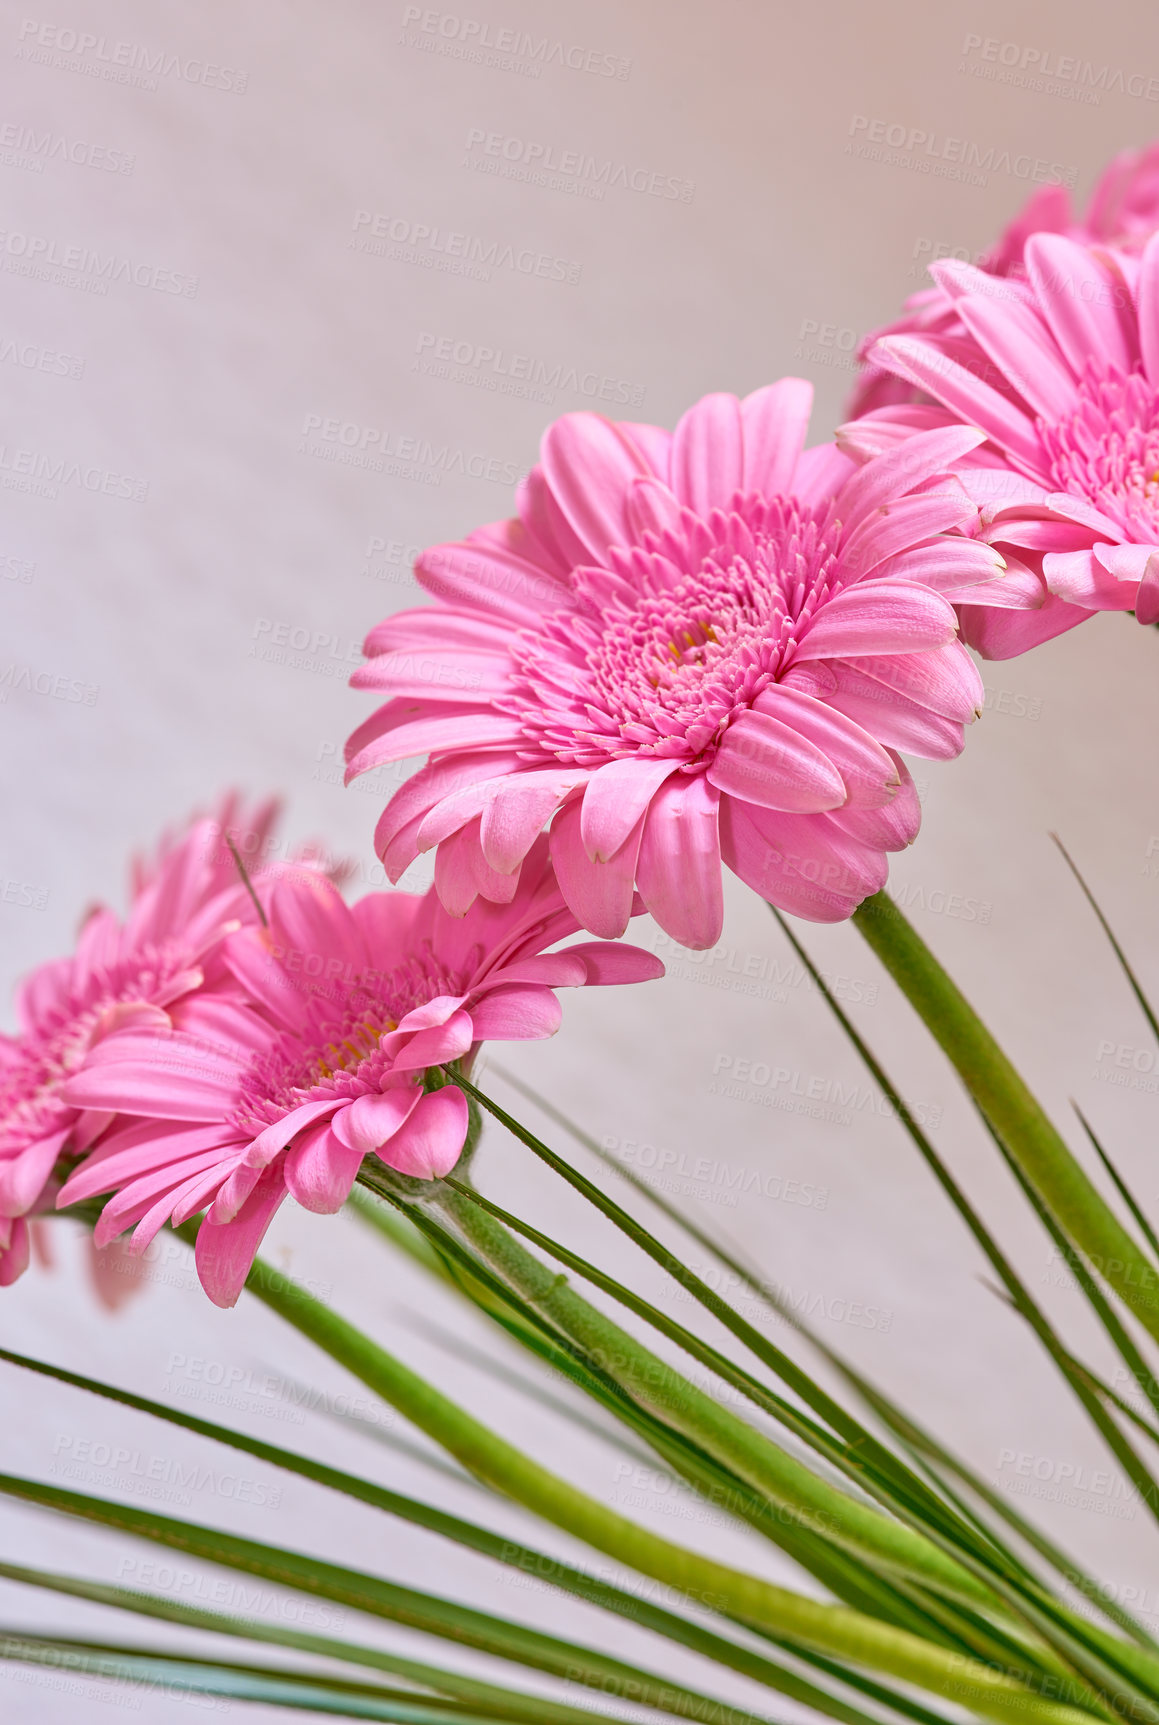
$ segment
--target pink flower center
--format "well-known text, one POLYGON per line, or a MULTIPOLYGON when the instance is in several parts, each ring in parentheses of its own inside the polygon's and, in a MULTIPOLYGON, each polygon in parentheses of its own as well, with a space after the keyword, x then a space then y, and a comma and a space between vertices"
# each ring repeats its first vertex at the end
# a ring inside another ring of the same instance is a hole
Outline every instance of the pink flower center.
POLYGON ((1050 425, 1040 420, 1039 430, 1050 459, 1052 477, 1058 489, 1085 497, 1118 525, 1133 542, 1159 542, 1159 394, 1138 369, 1127 376, 1113 366, 1092 370, 1079 382, 1079 405, 1069 417, 1050 425))
POLYGON ((726 728, 787 665, 799 628, 814 616, 840 583, 830 512, 818 514, 791 499, 736 495, 728 513, 714 509, 705 521, 685 513, 680 531, 644 532, 640 546, 610 550, 607 571, 578 570, 574 578, 577 609, 550 617, 538 630, 523 630, 512 645, 516 688, 505 709, 521 721, 534 760, 546 753, 558 760, 591 767, 631 753, 681 758, 686 772, 705 771, 726 728))
POLYGON ((446 970, 427 943, 423 951, 389 973, 369 970, 321 982, 311 993, 306 1027, 300 1032, 273 1032, 269 1047, 253 1059, 241 1078, 242 1097, 230 1120, 241 1132, 252 1135, 308 1103, 333 1099, 344 1100, 381 1089, 381 1081, 393 1068, 393 1056, 383 1050, 382 1041, 410 1011, 440 996, 461 996, 481 957, 481 949, 468 954, 461 976, 446 970))
POLYGON ((160 947, 145 947, 115 965, 95 968, 85 979, 73 974, 71 987, 31 1030, 9 1047, 10 1059, 0 1061, 0 1156, 13 1154, 68 1123, 75 1111, 59 1102, 59 1089, 77 1069, 117 1008, 145 1003, 165 1006, 192 985, 195 961, 184 947, 168 943, 160 947))

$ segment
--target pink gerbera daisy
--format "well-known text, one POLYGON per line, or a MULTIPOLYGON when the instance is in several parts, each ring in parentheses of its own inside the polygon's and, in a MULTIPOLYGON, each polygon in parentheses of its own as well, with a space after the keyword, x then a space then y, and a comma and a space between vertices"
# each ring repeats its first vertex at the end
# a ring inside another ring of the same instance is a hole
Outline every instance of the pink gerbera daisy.
POLYGON ((1098 610, 1133 610, 1141 624, 1159 621, 1159 234, 1149 239, 1140 257, 1082 246, 1059 236, 1037 235, 1026 244, 1027 281, 999 282, 963 264, 936 265, 937 278, 953 300, 967 336, 951 345, 932 337, 889 337, 873 350, 874 360, 916 385, 939 405, 884 408, 841 429, 845 447, 869 456, 933 425, 968 424, 985 433, 987 444, 958 463, 957 474, 982 509, 982 532, 1009 564, 1004 589, 1019 608, 962 611, 965 637, 990 657, 1006 658, 1074 626, 1098 610))
MULTIPOLYGON (((1113 160, 1096 185, 1085 216, 1077 217, 1071 208, 1070 194, 1064 186, 1051 184, 1040 187, 1001 235, 995 247, 978 261, 979 270, 996 277, 1025 276, 1024 249, 1029 238, 1036 233, 1057 233, 1083 244, 1109 245, 1138 253, 1159 226, 1159 143, 1142 150, 1123 152, 1113 160)), ((879 340, 896 335, 927 335, 950 339, 967 334, 958 314, 955 299, 938 281, 909 297, 900 318, 872 332, 859 344, 858 356, 864 368, 848 407, 852 419, 881 407, 900 404, 915 399, 911 382, 868 361, 871 351, 879 340)))
POLYGON ((983 696, 977 673, 957 636, 952 600, 979 596, 1003 567, 989 547, 947 532, 976 522, 976 511, 943 469, 982 439, 971 431, 938 432, 859 471, 832 445, 802 451, 812 398, 809 384, 788 378, 744 398, 711 394, 684 415, 674 433, 577 412, 554 423, 517 498, 518 516, 422 554, 415 573, 439 604, 394 616, 372 631, 354 684, 392 697, 349 741, 350 775, 425 752, 432 760, 396 794, 380 821, 375 843, 393 880, 423 851, 438 846, 434 883, 447 908, 461 914, 478 894, 501 902, 515 891, 521 862, 539 830, 551 819, 551 854, 564 897, 582 926, 608 939, 624 932, 637 887, 647 909, 672 937, 696 949, 713 945, 722 931, 722 861, 778 906, 816 920, 840 920, 886 880, 886 854, 913 840, 920 809, 898 749, 934 759, 956 755, 983 696))
MULTIPOLYGON (((220 967, 219 945, 227 932, 256 915, 222 835, 222 820, 240 816, 237 800, 228 798, 218 817, 196 821, 183 838, 165 837, 154 860, 134 864, 135 891, 130 913, 123 923, 108 909, 96 909, 86 920, 73 955, 42 964, 21 984, 16 1002, 20 1028, 14 1036, 0 1035, 0 1287, 14 1281, 29 1262, 27 1215, 51 1205, 50 1178, 60 1157, 86 1152, 111 1121, 109 1110, 80 1108, 64 1094, 68 1080, 84 1067, 96 1048, 131 1028, 167 1028, 178 1022, 192 993, 209 977, 228 977, 220 967)), ((248 830, 262 839, 269 833, 277 807, 270 803, 248 817, 248 830)))
POLYGON ((578 927, 562 903, 542 840, 532 851, 518 891, 507 906, 479 902, 465 918, 451 918, 433 894, 370 894, 348 908, 330 881, 305 874, 279 880, 269 895, 268 927, 249 926, 226 941, 223 955, 244 998, 207 990, 191 1003, 180 1028, 145 1026, 105 1047, 67 1085, 68 1100, 81 1109, 138 1117, 118 1125, 66 1182, 59 1205, 113 1192, 94 1233, 98 1246, 133 1226, 133 1245, 143 1250, 162 1225, 208 1210, 196 1244, 198 1275, 215 1304, 235 1302, 266 1229, 287 1193, 311 1211, 333 1213, 345 1203, 363 1157, 371 1154, 408 1176, 432 1180, 450 1171, 461 1153, 468 1127, 467 1099, 457 1086, 425 1086, 425 1071, 458 1060, 468 1067, 482 1041, 545 1037, 559 1026, 558 987, 646 980, 664 973, 660 960, 632 946, 589 941, 552 954, 542 950, 578 927))

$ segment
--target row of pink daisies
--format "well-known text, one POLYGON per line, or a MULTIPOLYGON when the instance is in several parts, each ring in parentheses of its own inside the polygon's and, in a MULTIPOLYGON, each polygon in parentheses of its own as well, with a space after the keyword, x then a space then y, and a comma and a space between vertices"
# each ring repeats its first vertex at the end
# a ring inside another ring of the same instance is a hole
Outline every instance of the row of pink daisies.
POLYGON ((234 860, 239 838, 259 857, 269 848, 271 808, 239 826, 234 802, 218 818, 197 820, 139 881, 125 921, 101 910, 87 918, 73 956, 40 967, 19 992, 20 1034, 0 1040, 0 1286, 14 1281, 27 1265, 29 1213, 106 1197, 94 1230, 98 1247, 131 1229, 134 1249, 143 1251, 161 1228, 205 1212, 196 1247, 198 1275, 216 1304, 234 1304, 271 1218, 288 1195, 313 1212, 340 1209, 367 1154, 411 1177, 436 1179, 456 1165, 468 1133, 468 1102, 455 1083, 432 1087, 426 1075, 454 1063, 465 1072, 483 1041, 548 1037, 559 1027, 558 988, 642 981, 663 974, 657 958, 628 944, 589 941, 546 951, 578 930, 551 873, 544 841, 533 847, 509 903, 477 902, 466 915, 450 915, 434 893, 372 892, 348 907, 333 879, 311 858, 258 864, 243 880, 234 860))
POLYGON ((349 775, 419 754, 430 757, 385 809, 375 843, 391 880, 433 848, 437 891, 450 910, 511 895, 527 848, 549 824, 551 857, 564 898, 582 926, 609 939, 624 933, 635 893, 674 940, 703 949, 720 938, 722 863, 778 907, 814 920, 841 920, 887 879, 887 854, 913 841, 921 815, 902 753, 938 760, 958 754, 983 688, 963 641, 986 657, 1008 658, 1110 608, 1159 620, 1159 146, 1113 162, 1080 223, 1061 187, 1043 188, 983 263, 941 262, 900 322, 868 341, 854 416, 833 443, 805 448, 811 386, 791 377, 746 396, 708 395, 672 431, 576 412, 551 425, 510 518, 423 553, 415 574, 435 604, 393 615, 371 632, 353 685, 387 697, 348 743, 349 775))
MULTIPOLYGON (((355 684, 388 697, 349 742, 351 775, 391 761, 429 756, 383 811, 375 845, 394 882, 421 853, 435 850, 435 884, 427 894, 374 893, 350 907, 316 861, 262 865, 247 885, 222 839, 239 810, 196 824, 138 881, 129 917, 91 916, 73 956, 41 967, 21 991, 21 1032, 0 1042, 0 1285, 27 1262, 27 1216, 41 1208, 102 1200, 97 1244, 128 1231, 141 1250, 162 1226, 203 1214, 196 1261, 210 1298, 232 1304, 272 1217, 287 1194, 314 1211, 338 1210, 367 1154, 421 1179, 447 1173, 466 1140, 467 1103, 445 1068, 467 1070, 483 1040, 549 1036, 559 1023, 558 987, 647 980, 663 967, 619 938, 643 908, 678 942, 708 948, 722 933, 722 864, 778 907, 811 920, 840 921, 886 881, 887 855, 915 839, 921 813, 903 757, 951 758, 981 706, 982 682, 963 641, 991 658, 1017 654, 1107 608, 1159 616, 1159 148, 1114 162, 1080 223, 1058 187, 1040 193, 981 265, 943 262, 897 324, 869 341, 854 414, 834 443, 805 448, 812 390, 797 378, 696 403, 672 431, 574 413, 551 425, 510 518, 422 554, 415 574, 435 603, 390 617, 370 634, 355 684), (598 938, 546 951, 582 929, 598 938)), ((248 823, 264 837, 268 810, 248 823)))

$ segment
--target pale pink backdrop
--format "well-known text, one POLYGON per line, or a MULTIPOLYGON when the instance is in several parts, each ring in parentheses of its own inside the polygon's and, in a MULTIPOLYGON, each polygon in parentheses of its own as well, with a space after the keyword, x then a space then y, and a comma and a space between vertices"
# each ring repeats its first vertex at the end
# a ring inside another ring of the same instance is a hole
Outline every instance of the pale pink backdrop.
MULTIPOLYGON (((0 686, 5 782, 0 901, 5 981, 66 945, 90 900, 119 893, 126 852, 227 783, 286 792, 289 830, 358 854, 371 885, 375 786, 340 789, 340 743, 369 706, 343 686, 365 628, 413 599, 412 549, 503 514, 550 418, 586 406, 669 425, 697 395, 801 373, 817 384, 816 437, 840 421, 857 333, 890 316, 935 254, 980 252, 1045 173, 1061 172, 1083 197, 1110 154, 1159 135, 1159 45, 1144 5, 719 5, 488 1, 465 13, 362 3, 184 7, 72 0, 64 12, 0 15, 2 100, 0 686)), ((1159 1626, 1155 1531, 1019 1326, 982 1282, 982 1263, 806 983, 762 905, 737 887, 719 953, 673 959, 665 984, 568 1001, 560 1037, 510 1054, 510 1065, 747 1250, 820 1328, 1159 1626)), ((1046 834, 1067 838, 1149 982, 1159 988, 1158 637, 1112 615, 986 676, 990 703, 959 764, 918 768, 927 814, 917 847, 894 865, 893 886, 1061 1120, 1075 1095, 1118 1152, 1145 1202, 1158 1204, 1156 1078, 1143 1024, 1046 834)), ((67 1223, 52 1276, 39 1269, 0 1300, 3 1341, 364 1469, 559 1551, 567 1543, 392 1443, 414 1437, 260 1308, 218 1313, 192 1288, 183 1256, 159 1264, 154 1287, 115 1319, 94 1308, 67 1223), (332 1411, 302 1415, 271 1371, 324 1388, 332 1411)), ((713 1684, 713 1675, 595 1612, 502 1579, 434 1540, 153 1424, 3 1368, 3 1469, 56 1479, 416 1581, 713 1684), (195 1461, 212 1472, 182 1488, 173 1471, 195 1461)), ((666 1532, 783 1575, 775 1553, 714 1519, 482 1366, 500 1342, 348 1221, 283 1213, 268 1251, 539 1456, 666 1532)), ((1102 1361, 1083 1314, 940 1060, 850 929, 807 934, 865 1032, 926 1114, 938 1143, 1076 1342, 1102 1361)), ((669 1300, 665 1287, 511 1143, 490 1134, 479 1167, 504 1200, 669 1300)), ((155 1552, 0 1502, 0 1547, 11 1559, 144 1584, 155 1552)), ((0 1714, 9 1721, 188 1717, 188 1703, 0 1667, 0 1714)), ((165 1644, 179 1634, 0 1584, 0 1621, 165 1644)), ((349 1618, 337 1632, 440 1655, 420 1638, 349 1618)), ((214 1572, 181 1565, 152 1583, 208 1600, 214 1572)), ((289 1613, 268 1590, 253 1610, 289 1613)), ((740 1681, 719 1690, 763 1705, 740 1681)))

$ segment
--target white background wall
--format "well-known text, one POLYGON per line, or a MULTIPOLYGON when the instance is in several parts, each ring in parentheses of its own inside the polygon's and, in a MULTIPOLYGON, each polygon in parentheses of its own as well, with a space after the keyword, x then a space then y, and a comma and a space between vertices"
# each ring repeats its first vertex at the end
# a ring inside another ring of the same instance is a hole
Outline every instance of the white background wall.
MULTIPOLYGON (((70 3, 64 11, 0 14, 0 222, 1 665, 65 680, 80 701, 0 685, 5 783, 0 920, 5 978, 68 946, 85 905, 120 893, 127 852, 227 784, 286 793, 289 829, 358 855, 371 884, 376 786, 339 787, 341 740, 369 709, 344 683, 366 627, 415 599, 406 551, 510 512, 512 475, 532 463, 543 426, 599 389, 641 404, 610 411, 668 425, 705 390, 749 390, 787 371, 814 379, 817 439, 841 420, 855 334, 892 315, 937 247, 982 251, 1029 193, 1033 160, 1059 165, 1084 196, 1109 155, 1159 132, 1159 48, 1143 5, 777 5, 502 1, 405 27, 402 5, 70 3), (478 170, 480 131, 661 176, 689 197, 608 188, 597 199, 478 170), (425 265, 447 256, 421 240, 408 257, 359 252, 356 211, 513 249, 485 280, 425 265), (624 77, 524 59, 512 70, 463 58, 450 16, 588 51, 624 77), (966 42, 985 37, 1109 71, 1103 89, 1019 87, 966 42), (361 469, 318 459, 309 416, 354 424, 411 466, 361 469), (547 400, 483 387, 482 346, 576 376, 547 400), (927 133, 915 167, 859 154, 872 120, 927 133), (78 247, 117 263, 106 293, 86 271, 26 271, 32 239, 43 262, 78 247), (25 490, 26 451, 108 481, 25 490), (952 138, 999 164, 973 183, 931 170, 952 138), (119 83, 98 48, 68 55, 55 31, 91 32, 138 71, 119 83), (423 364, 440 338, 462 345, 466 367, 440 377, 423 364), (322 637, 315 654, 266 656, 279 635, 322 637), (24 128, 70 148, 37 160, 24 128)), ((712 1164, 686 1195, 818 1315, 820 1329, 1004 1488, 1025 1487, 1008 1452, 1085 1470, 1093 1489, 1064 1504, 1043 1484, 1017 1503, 1159 1620, 1154 1532, 1021 1328, 981 1282, 982 1263, 899 1130, 862 1090, 847 1123, 776 1107, 797 1088, 861 1085, 859 1068, 760 904, 733 882, 722 951, 642 990, 568 999, 561 1035, 502 1057, 599 1135, 712 1164), (789 1070, 738 1100, 710 1089, 721 1058, 789 1070), (795 1180, 823 1205, 729 1193, 739 1168, 772 1192, 795 1180)), ((1153 742, 1159 717, 1159 637, 1112 615, 1017 662, 984 668, 992 702, 958 763, 918 767, 927 813, 918 845, 893 868, 920 930, 959 978, 1060 1120, 1078 1097, 1151 1205, 1159 1201, 1153 1092, 1114 1086, 1103 1043, 1149 1050, 1144 1026, 1047 834, 1065 835, 1149 983, 1158 987, 1159 833, 1153 742)), ((170 1356, 273 1371, 356 1395, 358 1389, 255 1305, 215 1312, 178 1261, 116 1318, 94 1309, 69 1223, 58 1225, 58 1268, 35 1271, 0 1301, 5 1343, 155 1394, 189 1395, 198 1372, 170 1356)), ((574 1432, 481 1368, 501 1344, 349 1221, 285 1209, 269 1252, 485 1416, 600 1493, 624 1492, 617 1450, 574 1432), (449 1355, 430 1323, 470 1341, 474 1363, 449 1355)), ((675 1670, 668 1650, 549 1594, 515 1590, 437 1542, 247 1463, 242 1475, 283 1494, 281 1508, 233 1505, 208 1488, 172 1513, 238 1527, 483 1603, 675 1670)), ((825 966, 847 979, 857 1023, 938 1123, 934 1138, 1079 1347, 1102 1357, 949 1073, 851 929, 805 932, 825 966)), ((223 1467, 209 1447, 3 1368, 3 1467, 44 1477, 85 1436, 223 1467)), ((362 1431, 252 1393, 238 1407, 186 1404, 367 1470, 560 1550, 567 1544, 362 1431)), ((490 1134, 479 1166, 489 1190, 665 1297, 668 1291, 514 1145, 490 1134)), ((139 1578, 149 1551, 27 1511, 0 1507, 4 1552, 91 1576, 139 1578)), ((16 1722, 127 1715, 181 1721, 189 1705, 95 1689, 84 1699, 12 1668, 0 1674, 0 1713, 16 1722)), ((781 1574, 776 1554, 708 1521, 675 1519, 665 1493, 636 1483, 630 1511, 659 1528, 781 1574)), ((0 1620, 151 1639, 129 1620, 0 1585, 0 1620)))

